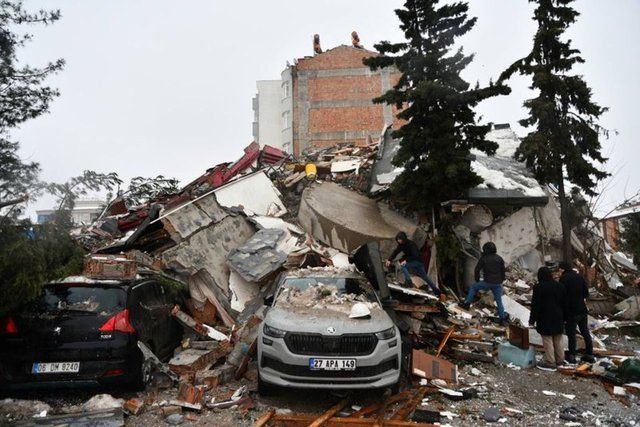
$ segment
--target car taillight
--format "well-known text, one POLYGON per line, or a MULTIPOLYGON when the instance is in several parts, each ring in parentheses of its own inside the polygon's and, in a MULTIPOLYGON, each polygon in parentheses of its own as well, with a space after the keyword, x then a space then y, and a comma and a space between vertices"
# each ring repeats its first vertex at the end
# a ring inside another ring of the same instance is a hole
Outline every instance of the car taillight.
POLYGON ((112 332, 135 333, 136 331, 135 329, 131 324, 129 320, 129 311, 130 310, 126 309, 119 312, 105 322, 99 329, 102 332, 112 332))
POLYGON ((18 330, 15 324, 15 323, 11 317, 0 318, 0 334, 17 334, 18 330))

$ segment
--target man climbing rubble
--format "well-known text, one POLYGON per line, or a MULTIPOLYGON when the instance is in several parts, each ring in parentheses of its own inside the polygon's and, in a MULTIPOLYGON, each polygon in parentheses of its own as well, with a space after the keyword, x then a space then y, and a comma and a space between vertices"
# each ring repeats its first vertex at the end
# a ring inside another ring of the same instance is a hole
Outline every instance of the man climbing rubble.
POLYGON ((388 269, 397 256, 401 253, 403 254, 400 260, 401 270, 404 276, 404 286, 410 288, 414 286, 411 278, 410 270, 412 270, 423 280, 427 283, 436 296, 441 297, 442 294, 440 290, 430 277, 427 275, 424 263, 416 243, 408 238, 406 232, 399 232, 396 237, 397 246, 385 264, 388 269))
POLYGON ((502 257, 498 256, 496 245, 492 242, 486 242, 482 248, 482 254, 475 268, 475 282, 470 288, 465 302, 460 304, 463 309, 469 309, 472 302, 473 302, 478 291, 485 290, 491 290, 497 306, 500 323, 503 324, 507 321, 502 300, 502 292, 503 294, 502 284, 505 279, 505 263, 502 257))
POLYGON ((583 337, 585 344, 585 353, 581 359, 583 361, 593 363, 595 360, 593 354, 593 345, 590 333, 588 327, 588 311, 585 302, 589 295, 587 284, 584 278, 574 270, 571 264, 563 261, 559 265, 559 270, 561 274, 559 281, 564 285, 566 292, 565 315, 565 329, 568 340, 568 354, 566 360, 571 363, 576 363, 576 328, 579 328, 580 333, 583 337))

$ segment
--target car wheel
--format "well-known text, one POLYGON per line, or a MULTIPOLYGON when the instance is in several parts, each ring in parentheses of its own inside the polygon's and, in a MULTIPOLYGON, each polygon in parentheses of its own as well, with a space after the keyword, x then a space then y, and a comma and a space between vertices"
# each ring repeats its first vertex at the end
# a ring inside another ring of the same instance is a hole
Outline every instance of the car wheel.
POLYGON ((270 396, 276 394, 276 386, 267 383, 263 381, 260 375, 258 373, 258 394, 261 396, 270 396))

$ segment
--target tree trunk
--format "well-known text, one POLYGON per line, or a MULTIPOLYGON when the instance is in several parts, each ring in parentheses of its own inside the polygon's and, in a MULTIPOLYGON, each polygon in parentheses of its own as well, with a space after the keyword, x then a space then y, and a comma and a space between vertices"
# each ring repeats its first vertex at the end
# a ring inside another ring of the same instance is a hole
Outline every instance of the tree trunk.
POLYGON ((559 173, 558 190, 558 194, 560 202, 561 215, 562 237, 562 252, 564 261, 571 262, 573 257, 571 241, 571 230, 568 215, 568 201, 565 193, 563 173, 562 174, 562 166, 559 173))

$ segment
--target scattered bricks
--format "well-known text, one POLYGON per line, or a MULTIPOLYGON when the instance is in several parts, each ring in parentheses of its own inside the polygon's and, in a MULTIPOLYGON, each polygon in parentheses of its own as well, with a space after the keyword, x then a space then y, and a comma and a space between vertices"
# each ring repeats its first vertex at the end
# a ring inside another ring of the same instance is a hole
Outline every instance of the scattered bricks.
POLYGON ((218 344, 216 348, 212 350, 201 350, 192 348, 185 350, 170 360, 169 367, 173 372, 179 375, 188 372, 196 372, 203 369, 207 366, 215 363, 229 354, 232 350, 232 346, 230 342, 226 341, 218 344))
POLYGON ((123 403, 123 409, 127 412, 132 415, 138 415, 141 413, 145 406, 145 402, 141 399, 136 398, 132 398, 123 403))
POLYGON ((202 309, 198 309, 195 305, 192 299, 187 299, 185 302, 186 307, 191 314, 194 320, 201 323, 206 324, 216 324, 216 315, 217 311, 214 305, 207 299, 202 309))
POLYGON ((201 404, 203 399, 204 393, 204 388, 199 386, 194 386, 190 384, 184 383, 180 383, 178 393, 178 400, 192 404, 201 404))
POLYGON ((169 406, 165 406, 161 408, 162 416, 166 417, 173 414, 178 414, 182 412, 182 408, 180 406, 176 405, 171 405, 169 406))
POLYGON ((209 389, 214 389, 221 385, 226 383, 230 381, 234 378, 237 367, 230 365, 225 363, 225 364, 210 371, 207 371, 206 377, 203 378, 203 382, 207 387, 209 389))
POLYGON ((196 372, 192 371, 188 371, 181 374, 179 379, 180 383, 194 384, 195 380, 196 372))

